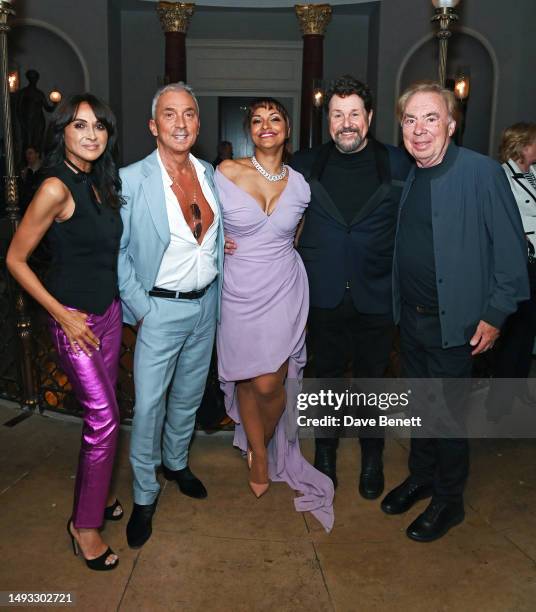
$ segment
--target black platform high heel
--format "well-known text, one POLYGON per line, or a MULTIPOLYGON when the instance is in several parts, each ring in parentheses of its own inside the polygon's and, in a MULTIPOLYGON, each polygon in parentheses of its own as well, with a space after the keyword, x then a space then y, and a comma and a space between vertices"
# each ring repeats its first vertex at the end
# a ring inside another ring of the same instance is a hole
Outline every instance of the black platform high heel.
MULTIPOLYGON (((82 555, 89 569, 97 571, 107 571, 115 569, 119 563, 119 559, 110 564, 106 564, 106 559, 111 555, 115 554, 109 546, 104 553, 95 559, 88 560, 82 555)), ((76 539, 70 530, 70 526, 73 519, 69 519, 67 523, 67 531, 69 536, 70 536, 74 554, 78 556, 81 549, 76 539)))
POLYGON ((115 502, 110 506, 105 507, 104 514, 104 520, 111 521, 118 521, 122 519, 124 514, 122 506, 119 500, 116 498, 115 502), (121 512, 118 514, 114 514, 117 508, 121 508, 121 512))

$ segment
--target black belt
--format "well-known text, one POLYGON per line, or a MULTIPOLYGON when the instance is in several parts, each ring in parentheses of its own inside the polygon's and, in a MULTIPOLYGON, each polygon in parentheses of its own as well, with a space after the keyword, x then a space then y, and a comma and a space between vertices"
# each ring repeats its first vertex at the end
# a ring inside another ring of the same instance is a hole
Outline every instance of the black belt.
POLYGON ((147 293, 153 297, 169 298, 174 299, 198 299, 205 295, 205 294, 213 283, 211 283, 201 290, 186 292, 173 291, 156 287, 156 286, 147 293))
POLYGON ((439 309, 437 308, 427 307, 419 305, 410 305, 409 304, 410 308, 414 308, 417 313, 425 315, 438 315, 439 313, 439 309))

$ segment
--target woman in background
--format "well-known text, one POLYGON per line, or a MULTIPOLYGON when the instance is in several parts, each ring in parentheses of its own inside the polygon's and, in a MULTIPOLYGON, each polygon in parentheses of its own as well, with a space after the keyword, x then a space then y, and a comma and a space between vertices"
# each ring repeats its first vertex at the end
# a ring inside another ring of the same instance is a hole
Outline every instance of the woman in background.
MULTIPOLYGON (((536 330, 536 170, 536 123, 519 122, 503 131, 499 152, 501 161, 520 212, 527 239, 528 255, 528 266, 531 296, 529 300, 520 303, 517 312, 508 318, 501 333, 501 338, 496 350, 494 372, 495 378, 514 378, 527 379, 529 375, 536 330)), ((531 395, 525 381, 521 389, 521 398, 532 402, 536 401, 531 395)))

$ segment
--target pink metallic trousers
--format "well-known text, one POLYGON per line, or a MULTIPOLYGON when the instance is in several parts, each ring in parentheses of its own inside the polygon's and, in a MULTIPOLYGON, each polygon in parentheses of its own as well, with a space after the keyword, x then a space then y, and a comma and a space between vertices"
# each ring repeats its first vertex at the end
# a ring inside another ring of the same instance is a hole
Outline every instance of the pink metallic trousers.
POLYGON ((75 528, 98 528, 102 526, 104 511, 108 496, 119 431, 119 411, 115 393, 122 333, 122 313, 120 299, 115 299, 103 315, 89 314, 86 323, 100 340, 100 350, 94 350, 91 357, 82 352, 75 354, 61 326, 53 319, 49 317, 49 327, 58 356, 58 363, 67 376, 77 399, 83 409, 83 425, 81 446, 74 494, 73 523, 75 528))

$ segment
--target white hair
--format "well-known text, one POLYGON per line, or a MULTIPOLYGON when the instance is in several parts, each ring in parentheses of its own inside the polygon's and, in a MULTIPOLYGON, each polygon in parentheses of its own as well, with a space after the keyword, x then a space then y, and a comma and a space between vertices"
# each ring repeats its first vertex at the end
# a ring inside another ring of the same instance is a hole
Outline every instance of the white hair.
POLYGON ((198 115, 199 115, 199 105, 193 89, 188 85, 182 81, 178 81, 180 82, 171 83, 163 86, 158 89, 154 95, 152 102, 151 109, 151 115, 153 119, 155 119, 156 111, 157 104, 160 97, 164 94, 171 91, 184 91, 188 93, 192 98, 195 104, 198 115))

